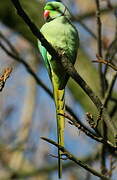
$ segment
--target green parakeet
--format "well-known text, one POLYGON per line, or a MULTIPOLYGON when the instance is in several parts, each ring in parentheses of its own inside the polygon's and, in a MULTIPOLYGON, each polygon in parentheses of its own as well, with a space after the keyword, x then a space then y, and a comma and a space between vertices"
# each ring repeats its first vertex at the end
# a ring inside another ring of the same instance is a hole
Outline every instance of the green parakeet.
MULTIPOLYGON (((65 54, 69 61, 73 64, 74 64, 76 59, 78 47, 79 45, 79 40, 78 33, 75 27, 71 24, 70 20, 71 16, 69 12, 65 6, 61 3, 52 1, 47 3, 44 8, 44 17, 46 21, 46 23, 42 26, 41 31, 41 32, 47 40, 53 47, 57 51, 62 54, 63 53, 65 54)), ((38 42, 39 48, 42 56, 44 60, 46 66, 53 86, 53 90, 56 108, 57 127, 58 143, 60 145, 64 146, 64 116, 60 115, 61 114, 65 115, 64 114, 65 110, 65 104, 64 97, 65 87, 67 83, 69 77, 59 62, 52 58, 52 57, 47 51, 41 44, 39 40, 38 42)), ((60 179, 62 175, 62 168, 61 157, 62 153, 59 149, 58 152, 58 173, 60 179)))

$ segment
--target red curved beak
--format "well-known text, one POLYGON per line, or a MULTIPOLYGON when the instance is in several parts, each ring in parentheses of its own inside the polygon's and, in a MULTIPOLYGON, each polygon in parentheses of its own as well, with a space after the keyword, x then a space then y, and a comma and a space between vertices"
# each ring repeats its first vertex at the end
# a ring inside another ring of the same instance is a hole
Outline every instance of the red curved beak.
POLYGON ((49 10, 45 10, 43 16, 44 14, 44 18, 45 20, 48 19, 50 12, 49 10))

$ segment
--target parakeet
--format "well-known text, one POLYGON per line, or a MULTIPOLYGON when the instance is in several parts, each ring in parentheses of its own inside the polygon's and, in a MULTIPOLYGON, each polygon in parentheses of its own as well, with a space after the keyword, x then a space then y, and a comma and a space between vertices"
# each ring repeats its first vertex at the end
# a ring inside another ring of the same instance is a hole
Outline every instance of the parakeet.
MULTIPOLYGON (((79 47, 79 38, 78 33, 75 27, 71 24, 70 20, 71 16, 68 10, 63 4, 59 2, 51 1, 46 4, 44 8, 44 18, 47 22, 42 26, 41 31, 41 32, 47 40, 53 47, 57 52, 61 54, 64 53, 64 54, 72 64, 74 64, 76 59, 78 47, 79 47)), ((52 57, 43 46, 42 46, 40 41, 38 41, 38 45, 48 71, 53 87, 53 91, 56 108, 57 127, 58 143, 59 145, 64 146, 64 127, 65 121, 64 123, 64 118, 65 117, 60 114, 64 115, 65 109, 65 102, 64 97, 65 91, 65 87, 69 78, 69 77, 62 67, 61 63, 60 63, 54 59, 52 57)), ((58 174, 60 179, 62 175, 62 163, 61 161, 62 153, 58 148, 58 174)))

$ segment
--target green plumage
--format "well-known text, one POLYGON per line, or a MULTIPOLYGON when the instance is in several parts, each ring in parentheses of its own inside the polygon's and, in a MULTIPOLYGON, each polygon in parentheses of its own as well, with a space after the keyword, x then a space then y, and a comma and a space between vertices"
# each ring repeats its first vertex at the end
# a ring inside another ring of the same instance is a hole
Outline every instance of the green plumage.
MULTIPOLYGON (((70 19, 70 14, 69 12, 62 3, 56 2, 52 1, 54 2, 51 2, 47 3, 44 9, 49 11, 49 15, 46 23, 42 26, 41 31, 44 36, 47 40, 55 49, 57 51, 60 53, 64 53, 68 59, 68 60, 74 64, 76 59, 77 51, 79 44, 79 40, 77 31, 75 27, 71 24, 70 19)), ((54 96, 56 108, 57 124, 58 144, 64 146, 64 117, 59 114, 64 114, 65 109, 64 94, 64 90, 67 83, 69 77, 68 76, 64 71, 64 70, 61 65, 61 64, 51 57, 51 56, 47 51, 41 44, 42 43, 38 42, 39 48, 42 55, 49 74, 51 81, 52 81, 53 89, 54 96)), ((61 154, 62 154, 60 150, 58 150, 58 168, 59 178, 61 178, 62 173, 61 154)))

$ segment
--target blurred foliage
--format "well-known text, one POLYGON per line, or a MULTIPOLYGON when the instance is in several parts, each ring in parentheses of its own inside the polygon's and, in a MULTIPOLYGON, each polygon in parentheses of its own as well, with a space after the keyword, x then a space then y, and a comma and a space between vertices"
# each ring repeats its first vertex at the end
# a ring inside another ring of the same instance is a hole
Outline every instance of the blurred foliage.
MULTIPOLYGON (((0 2, 2 5, 0 7, 0 20, 5 24, 15 30, 22 34, 25 38, 34 43, 36 43, 36 39, 32 33, 23 21, 17 14, 17 13, 10 0, 1 0, 1 2, 0 2)), ((21 3, 23 7, 26 11, 30 17, 35 23, 38 26, 36 27, 40 27, 42 25, 43 21, 42 15, 43 7, 42 0, 41 2, 39 1, 33 0, 35 1, 24 0, 20 0, 21 3)))

